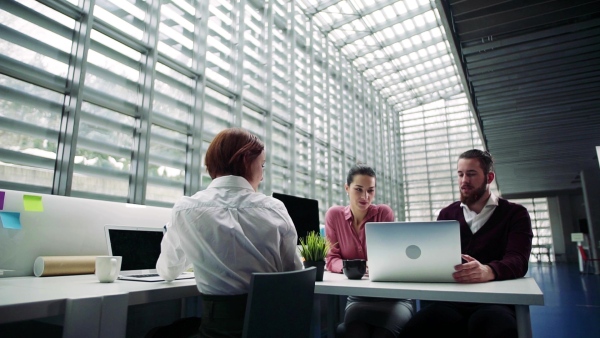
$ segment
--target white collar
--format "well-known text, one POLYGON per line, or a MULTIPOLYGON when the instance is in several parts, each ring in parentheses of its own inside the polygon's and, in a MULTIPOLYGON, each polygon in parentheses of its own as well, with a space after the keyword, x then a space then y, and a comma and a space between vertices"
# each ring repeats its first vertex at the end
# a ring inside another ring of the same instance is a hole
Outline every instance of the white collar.
POLYGON ((252 192, 256 191, 244 177, 231 175, 226 175, 228 176, 223 176, 215 178, 211 182, 206 189, 213 188, 226 187, 230 187, 246 189, 251 190, 252 192))
MULTIPOLYGON (((498 202, 499 198, 494 193, 490 191, 490 195, 486 203, 483 208, 489 207, 491 206, 495 207, 498 206, 498 202)), ((466 208, 469 212, 470 211, 472 210, 465 204, 461 202, 460 206, 464 209, 466 208)))

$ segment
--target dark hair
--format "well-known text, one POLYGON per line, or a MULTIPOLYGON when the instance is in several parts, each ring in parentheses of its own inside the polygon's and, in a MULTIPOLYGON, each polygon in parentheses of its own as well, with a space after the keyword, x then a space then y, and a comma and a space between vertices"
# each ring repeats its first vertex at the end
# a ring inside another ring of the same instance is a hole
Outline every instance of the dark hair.
POLYGON ((476 149, 472 149, 462 153, 459 157, 459 159, 478 159, 481 167, 486 175, 490 172, 494 172, 493 161, 493 157, 488 151, 484 151, 476 149))
POLYGON ((239 128, 228 128, 218 133, 208 147, 205 157, 205 164, 210 177, 213 179, 220 176, 231 175, 240 176, 249 179, 249 174, 248 169, 252 163, 264 150, 264 144, 258 137, 243 129, 239 128))
POLYGON ((376 174, 374 169, 369 166, 368 165, 359 163, 351 167, 348 173, 347 178, 347 185, 350 186, 350 185, 353 181, 354 176, 359 175, 364 175, 376 178, 376 174))

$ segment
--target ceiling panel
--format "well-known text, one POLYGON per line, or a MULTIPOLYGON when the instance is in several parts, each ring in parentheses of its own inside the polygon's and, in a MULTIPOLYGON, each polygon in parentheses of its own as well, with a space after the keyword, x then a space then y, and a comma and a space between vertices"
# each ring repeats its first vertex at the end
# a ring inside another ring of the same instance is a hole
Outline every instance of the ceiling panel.
POLYGON ((600 145, 600 1, 539 1, 437 1, 443 19, 454 32, 450 42, 455 44, 470 90, 472 99, 488 149, 495 156, 499 188, 505 197, 532 197, 580 191, 579 173, 586 168, 599 168, 595 147, 600 145))

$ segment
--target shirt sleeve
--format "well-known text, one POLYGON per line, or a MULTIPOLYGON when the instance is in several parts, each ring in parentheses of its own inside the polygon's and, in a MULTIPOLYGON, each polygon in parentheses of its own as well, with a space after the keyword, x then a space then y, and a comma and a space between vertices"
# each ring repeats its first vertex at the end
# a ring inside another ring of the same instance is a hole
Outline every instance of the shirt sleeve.
POLYGON ((157 262, 156 267, 158 274, 167 281, 171 281, 178 277, 185 269, 186 267, 190 265, 182 248, 179 236, 176 227, 173 227, 170 223, 166 225, 166 232, 163 236, 161 244, 161 253, 157 262))
POLYGON ((281 251, 283 267, 284 271, 290 271, 299 270, 303 267, 301 259, 298 250, 297 244, 298 240, 298 236, 294 224, 286 210, 286 212, 281 214, 282 218, 283 218, 287 225, 288 230, 284 236, 282 236, 281 251))
POLYGON ((395 219, 393 210, 388 205, 382 204, 380 205, 379 205, 381 217, 380 216, 380 221, 383 222, 393 222, 395 219))
POLYGON ((335 215, 335 209, 330 208, 327 212, 325 218, 325 232, 326 236, 331 243, 331 247, 327 255, 326 263, 326 267, 328 271, 338 273, 342 273, 343 269, 343 264, 341 255, 341 251, 339 243, 337 230, 339 221, 339 215, 335 215))

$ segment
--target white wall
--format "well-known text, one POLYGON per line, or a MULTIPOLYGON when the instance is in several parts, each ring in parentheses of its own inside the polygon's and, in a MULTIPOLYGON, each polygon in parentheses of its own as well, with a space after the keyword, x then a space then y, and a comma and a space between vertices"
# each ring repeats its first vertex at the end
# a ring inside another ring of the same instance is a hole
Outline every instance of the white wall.
POLYGON ((5 270, 1 277, 24 276, 33 275, 33 264, 36 257, 41 256, 85 255, 104 255, 108 253, 104 231, 104 224, 157 227, 161 227, 170 220, 171 209, 78 198, 7 190, 0 190, 5 192, 4 208, 0 212, 19 212, 22 226, 20 230, 0 228, 0 270, 5 270), (40 212, 25 211, 23 201, 23 195, 41 196, 44 211, 40 212))

